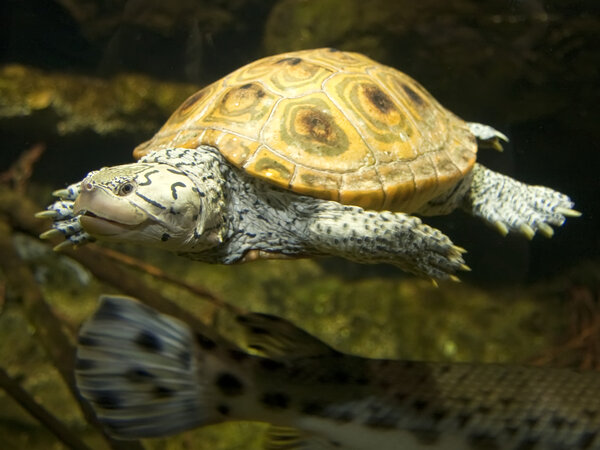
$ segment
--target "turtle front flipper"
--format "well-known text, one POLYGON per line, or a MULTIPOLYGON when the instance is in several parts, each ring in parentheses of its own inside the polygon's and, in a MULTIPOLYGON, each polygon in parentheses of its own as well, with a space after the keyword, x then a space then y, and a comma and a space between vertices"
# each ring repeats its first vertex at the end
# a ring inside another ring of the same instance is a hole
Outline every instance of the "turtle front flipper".
POLYGON ((450 239, 440 231, 422 223, 419 218, 402 213, 366 211, 358 207, 341 205, 334 202, 325 202, 312 216, 309 224, 310 238, 309 245, 318 253, 338 256, 361 263, 386 263, 395 265, 406 271, 435 280, 459 280, 454 274, 460 270, 470 270, 465 264, 462 255, 466 250, 454 245, 450 239))
POLYGON ((78 216, 75 216, 73 211, 75 200, 79 194, 81 187, 81 182, 77 182, 64 189, 53 192, 54 196, 60 199, 47 207, 47 209, 36 214, 37 218, 50 218, 54 221, 51 229, 41 234, 39 238, 48 239, 60 236, 64 236, 65 240, 56 246, 55 250, 66 247, 81 245, 95 240, 88 233, 83 230, 78 216))
POLYGON ((505 235, 510 231, 519 233, 531 240, 537 231, 547 237, 551 237, 554 232, 551 226, 561 226, 568 217, 577 217, 582 214, 572 209, 574 204, 568 196, 547 187, 528 185, 486 168, 477 163, 474 167, 471 185, 463 200, 463 209, 475 216, 479 217, 505 235))

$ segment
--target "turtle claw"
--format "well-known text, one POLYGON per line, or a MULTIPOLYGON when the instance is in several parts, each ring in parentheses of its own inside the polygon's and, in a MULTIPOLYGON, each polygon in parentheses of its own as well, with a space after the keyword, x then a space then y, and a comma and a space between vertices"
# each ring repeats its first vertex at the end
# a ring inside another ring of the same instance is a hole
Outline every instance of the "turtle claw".
POLYGON ((73 210, 75 200, 79 194, 81 182, 77 182, 64 189, 60 189, 53 192, 53 196, 59 198, 54 203, 48 206, 46 210, 36 213, 35 217, 42 219, 53 219, 53 223, 51 229, 40 234, 40 238, 46 240, 60 237, 64 237, 65 241, 54 247, 54 250, 61 250, 68 247, 80 245, 93 240, 93 238, 83 230, 78 217, 74 215, 73 210))
POLYGON ((44 232, 39 235, 39 238, 43 240, 47 240, 57 238, 65 235, 62 232, 55 228, 50 229, 44 232))
POLYGON ((60 243, 53 247, 53 251, 61 251, 72 247, 74 248, 89 242, 94 242, 95 239, 88 234, 84 230, 74 234, 66 238, 66 240, 60 243))
POLYGON ((467 250, 465 248, 455 245, 452 246, 453 250, 455 250, 460 255, 467 253, 467 250))
POLYGON ((69 197, 69 193, 68 189, 60 189, 52 192, 52 196, 56 197, 61 198, 67 199, 69 197))
MULTIPOLYGON (((547 238, 551 238, 554 234, 554 230, 552 226, 560 226, 565 222, 566 218, 564 213, 574 211, 569 208, 556 206, 557 203, 572 204, 569 198, 551 189, 539 186, 529 186, 528 195, 524 198, 520 198, 521 202, 509 211, 504 211, 504 218, 494 221, 494 227, 504 236, 510 231, 516 232, 524 236, 529 240, 532 240, 537 232, 547 238)), ((577 217, 572 214, 571 217, 577 217)))
POLYGON ((59 198, 63 200, 67 200, 74 201, 80 193, 81 187, 81 182, 77 182, 68 186, 69 187, 57 190, 51 193, 53 196, 59 198))
POLYGON ((501 235, 506 236, 509 232, 509 230, 505 224, 498 220, 496 220, 493 225, 496 229, 501 235))
POLYGON ((52 239, 63 236, 66 239, 55 247, 54 250, 61 250, 68 247, 73 246, 75 247, 86 243, 94 241, 93 237, 83 230, 78 217, 73 217, 69 218, 63 218, 54 222, 51 229, 39 235, 41 239, 52 239))
POLYGON ((62 242, 53 247, 53 251, 58 252, 68 248, 74 247, 75 245, 74 243, 68 240, 66 240, 62 242))
POLYGON ((535 235, 535 230, 528 225, 524 223, 523 223, 519 225, 519 232, 523 235, 529 240, 532 240, 535 235))
POLYGON ((59 217, 59 215, 56 211, 52 210, 44 210, 46 211, 41 211, 34 214, 34 217, 41 219, 55 219, 59 217))
POLYGON ((522 200, 524 204, 519 205, 518 212, 521 216, 521 220, 525 222, 524 226, 520 225, 519 230, 530 239, 538 231, 544 236, 548 238, 552 237, 554 233, 552 226, 558 227, 564 223, 567 217, 578 217, 582 214, 572 209, 573 203, 569 197, 559 192, 543 186, 527 186, 527 190, 526 194, 522 200))
POLYGON ((454 274, 460 270, 469 271, 470 269, 465 263, 463 256, 463 252, 461 247, 455 246, 451 243, 450 239, 440 233, 439 239, 434 250, 427 245, 422 249, 422 253, 425 257, 414 266, 409 266, 405 269, 420 275, 426 275, 434 280, 448 280, 457 281, 458 277, 454 274))
POLYGON ((543 235, 548 238, 550 238, 554 235, 554 231, 551 226, 550 226, 545 223, 539 223, 538 225, 538 229, 542 235, 543 235))
POLYGON ((583 214, 582 213, 574 209, 561 207, 560 206, 555 208, 555 212, 564 216, 571 217, 579 217, 583 214))

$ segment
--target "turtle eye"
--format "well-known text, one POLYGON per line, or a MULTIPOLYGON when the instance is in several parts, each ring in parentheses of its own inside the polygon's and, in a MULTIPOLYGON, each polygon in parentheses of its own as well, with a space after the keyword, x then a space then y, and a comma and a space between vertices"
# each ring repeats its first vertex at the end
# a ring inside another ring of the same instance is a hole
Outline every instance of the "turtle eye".
POLYGON ((135 186, 134 183, 130 182, 125 182, 118 186, 116 193, 120 196, 126 196, 130 194, 134 191, 135 186))

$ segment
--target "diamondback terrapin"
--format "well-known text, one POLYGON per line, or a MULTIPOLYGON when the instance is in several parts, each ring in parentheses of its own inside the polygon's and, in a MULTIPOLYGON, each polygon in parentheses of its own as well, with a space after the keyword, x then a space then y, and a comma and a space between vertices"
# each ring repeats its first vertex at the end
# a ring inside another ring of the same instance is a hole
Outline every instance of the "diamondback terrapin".
POLYGON ((390 263, 414 273, 438 279, 452 278, 457 270, 465 269, 461 248, 454 245, 447 236, 408 214, 430 215, 447 214, 458 207, 496 227, 503 234, 514 230, 531 238, 538 231, 547 236, 569 216, 578 216, 569 197, 545 187, 527 185, 492 171, 475 162, 478 146, 497 146, 506 136, 488 126, 465 122, 444 108, 417 82, 405 74, 359 54, 319 48, 271 56, 246 65, 187 98, 152 139, 133 150, 139 162, 92 171, 84 180, 55 193, 60 199, 39 215, 54 218, 53 230, 43 235, 65 235, 67 244, 81 244, 93 238, 153 245, 177 252, 196 260, 227 264, 260 258, 335 255, 365 263, 390 263))

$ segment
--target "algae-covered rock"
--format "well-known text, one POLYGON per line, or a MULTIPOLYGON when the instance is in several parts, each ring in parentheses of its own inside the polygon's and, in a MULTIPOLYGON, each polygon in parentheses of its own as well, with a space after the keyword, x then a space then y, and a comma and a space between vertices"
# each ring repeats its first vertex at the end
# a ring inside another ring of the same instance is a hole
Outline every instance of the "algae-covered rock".
POLYGON ((391 2, 384 0, 376 0, 369 2, 336 0, 310 1, 282 0, 274 7, 265 26, 264 47, 266 55, 302 49, 332 46, 341 49, 367 53, 375 58, 387 57, 382 42, 385 38, 387 24, 395 23, 394 27, 402 28, 402 22, 410 20, 411 10, 403 11, 401 2, 391 2))
POLYGON ((195 0, 173 0, 168 2, 139 0, 116 0, 109 2, 102 0, 57 0, 80 26, 84 34, 91 40, 110 40, 117 28, 132 25, 138 25, 166 36, 176 34, 179 27, 196 21, 203 30, 214 33, 226 28, 251 26, 236 22, 237 16, 245 11, 255 9, 262 9, 263 5, 271 3, 263 0, 224 0, 199 2, 195 0))
POLYGON ((154 80, 146 76, 131 74, 121 74, 107 79, 64 72, 58 73, 15 64, 0 66, 0 132, 3 136, 4 148, 0 165, 0 171, 5 170, 21 151, 37 142, 43 143, 46 148, 42 164, 37 166, 36 176, 59 186, 100 166, 132 161, 131 151, 135 145, 151 136, 186 97, 199 88, 195 85, 154 80))
POLYGON ((215 1, 175 0, 169 1, 121 0, 110 2, 99 0, 58 0, 78 26, 82 35, 100 55, 97 64, 103 72, 112 74, 121 71, 138 71, 157 77, 203 83, 215 78, 236 67, 240 60, 253 59, 259 46, 262 27, 274 0, 219 0, 215 1))
POLYGON ((159 82, 141 75, 123 74, 107 80, 99 78, 63 73, 49 73, 30 67, 12 64, 0 68, 0 121, 6 122, 12 119, 26 119, 32 123, 41 120, 46 128, 53 129, 59 136, 66 136, 88 130, 103 136, 122 134, 145 135, 157 129, 161 123, 178 105, 181 101, 197 89, 194 85, 159 82))

